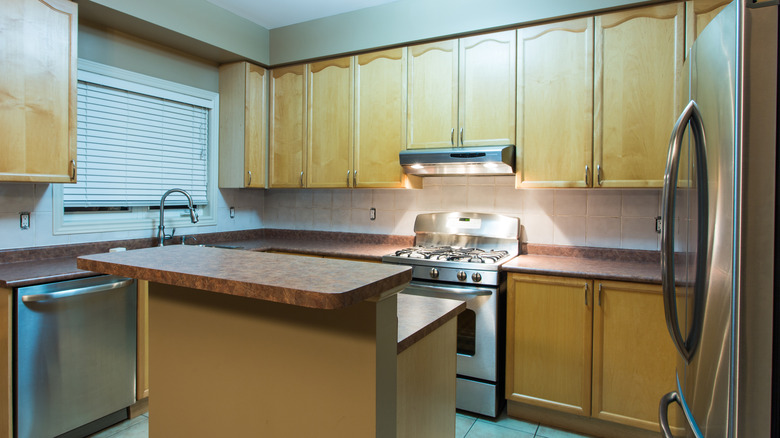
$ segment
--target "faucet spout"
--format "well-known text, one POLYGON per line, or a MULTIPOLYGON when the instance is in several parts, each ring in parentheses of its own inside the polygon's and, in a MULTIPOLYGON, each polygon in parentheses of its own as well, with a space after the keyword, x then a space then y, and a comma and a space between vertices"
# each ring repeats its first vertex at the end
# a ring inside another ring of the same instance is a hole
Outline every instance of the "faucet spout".
POLYGON ((187 199, 191 222, 196 224, 198 221, 198 216, 193 206, 193 202, 192 198, 188 192, 179 188, 174 188, 167 191, 162 195, 160 203, 160 216, 158 230, 158 234, 159 246, 164 246, 164 241, 173 237, 173 232, 170 236, 166 236, 164 230, 164 209, 165 199, 172 193, 177 192, 183 194, 187 199))

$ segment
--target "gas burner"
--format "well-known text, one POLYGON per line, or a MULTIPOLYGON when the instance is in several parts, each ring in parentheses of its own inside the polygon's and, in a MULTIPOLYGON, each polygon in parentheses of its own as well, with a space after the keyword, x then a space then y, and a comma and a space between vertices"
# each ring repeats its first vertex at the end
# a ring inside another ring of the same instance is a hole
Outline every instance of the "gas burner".
POLYGON ((484 250, 477 248, 468 248, 449 246, 440 246, 438 247, 415 247, 403 249, 396 252, 395 255, 399 257, 418 259, 435 260, 456 262, 479 263, 495 263, 501 259, 508 256, 510 252, 503 250, 484 250))

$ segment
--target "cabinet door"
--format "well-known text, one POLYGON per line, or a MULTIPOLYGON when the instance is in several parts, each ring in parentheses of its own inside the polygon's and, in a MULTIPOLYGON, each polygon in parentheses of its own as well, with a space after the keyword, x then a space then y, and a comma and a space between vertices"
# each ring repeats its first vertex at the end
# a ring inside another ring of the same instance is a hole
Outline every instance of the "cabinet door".
POLYGON ((220 66, 220 131, 219 188, 242 188, 246 187, 261 188, 265 187, 266 113, 265 109, 267 81, 267 72, 261 67, 245 62, 239 62, 220 66))
POLYGON ((296 65, 287 67, 271 70, 270 109, 269 182, 269 187, 276 188, 304 187, 304 171, 306 140, 306 65, 296 65))
MULTIPOLYGON (((603 282, 598 284, 595 301, 593 340, 593 417, 659 432, 658 404, 662 395, 676 389, 675 373, 677 354, 666 328, 661 287, 657 285, 638 284, 618 282, 603 282)), ((676 426, 680 433, 682 424, 677 409, 670 409, 670 424, 676 426)))
POLYGON ((434 43, 410 46, 408 56, 408 116, 407 149, 421 148, 450 147, 455 145, 455 133, 458 121, 458 40, 450 40, 434 43))
POLYGON ((678 88, 684 54, 684 4, 681 2, 628 10, 595 17, 595 70, 594 93, 595 108, 594 129, 594 163, 601 176, 594 181, 594 186, 613 187, 662 187, 670 133, 680 109, 678 88))
POLYGON ((0 181, 76 183, 77 74, 76 57, 77 49, 77 4, 66 0, 4 0, 0 12, 0 28, 2 32, 0 51, 0 140, 3 152, 0 156, 0 181))
POLYGON ((356 187, 403 187, 403 173, 399 160, 399 153, 406 145, 406 47, 365 54, 356 56, 355 73, 355 162, 353 178, 356 187))
POLYGON ((506 398, 511 400, 579 415, 588 416, 590 412, 591 390, 592 308, 592 281, 569 278, 512 274, 508 277, 506 398))
POLYGON ((517 187, 589 187, 592 180, 593 84, 593 18, 583 18, 550 24, 518 29, 517 136, 517 187))
POLYGON ((459 41, 459 121, 456 144, 463 146, 501 145, 515 144, 515 118, 516 50, 516 31, 508 31, 464 38, 459 41))
POLYGON ((307 159, 307 187, 350 187, 352 183, 352 106, 353 98, 352 93, 353 57, 348 57, 313 63, 309 65, 308 82, 308 136, 307 159))

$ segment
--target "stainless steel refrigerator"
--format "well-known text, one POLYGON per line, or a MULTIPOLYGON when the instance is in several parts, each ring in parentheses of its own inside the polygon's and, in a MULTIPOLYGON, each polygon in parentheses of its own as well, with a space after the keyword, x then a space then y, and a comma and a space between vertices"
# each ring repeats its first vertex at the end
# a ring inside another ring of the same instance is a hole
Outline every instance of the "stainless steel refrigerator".
POLYGON ((663 435, 713 438, 736 437, 772 437, 772 372, 775 216, 776 196, 778 29, 778 1, 735 0, 713 19, 694 42, 686 62, 689 102, 672 130, 662 204, 662 266, 665 309, 668 330, 678 351, 677 390, 662 396, 659 411, 663 435))

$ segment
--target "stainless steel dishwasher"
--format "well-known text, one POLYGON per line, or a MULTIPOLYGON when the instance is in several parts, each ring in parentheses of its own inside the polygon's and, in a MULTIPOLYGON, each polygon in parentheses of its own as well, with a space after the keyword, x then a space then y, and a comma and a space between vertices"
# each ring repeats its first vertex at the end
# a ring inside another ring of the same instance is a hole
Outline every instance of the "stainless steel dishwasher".
POLYGON ((14 365, 14 429, 16 438, 82 437, 127 418, 127 407, 135 403, 137 289, 135 280, 110 276, 99 276, 82 279, 18 288, 15 296, 14 365))

